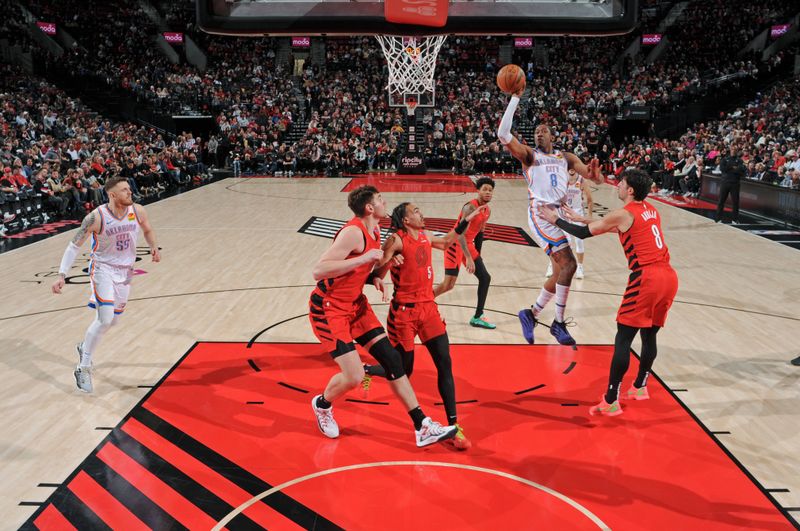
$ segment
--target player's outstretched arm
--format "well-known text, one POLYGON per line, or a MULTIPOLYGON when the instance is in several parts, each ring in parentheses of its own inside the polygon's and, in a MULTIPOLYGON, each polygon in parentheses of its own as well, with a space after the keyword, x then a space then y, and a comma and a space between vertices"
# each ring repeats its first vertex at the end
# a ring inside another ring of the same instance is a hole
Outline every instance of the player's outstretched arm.
POLYGON ((579 157, 572 153, 568 152, 564 154, 568 162, 568 167, 575 170, 580 175, 598 184, 603 184, 603 177, 601 173, 599 160, 595 157, 590 162, 587 166, 579 157))
POLYGON ((549 205, 543 205, 539 207, 539 214, 549 222, 557 226, 566 232, 578 238, 585 239, 590 237, 608 232, 624 232, 628 230, 633 222, 633 217, 626 209, 617 209, 612 211, 604 217, 590 222, 588 225, 578 225, 570 222, 560 217, 556 208, 549 205))
POLYGON ((75 235, 70 242, 64 252, 59 269, 59 277, 53 284, 51 289, 54 294, 60 294, 65 284, 65 279, 74 262, 81 247, 90 234, 97 233, 100 229, 100 214, 96 209, 86 215, 75 235))
POLYGON ((509 103, 498 128, 497 135, 499 140, 511 154, 525 166, 531 166, 534 161, 534 154, 531 148, 519 142, 511 133, 511 128, 515 112, 520 100, 521 92, 511 96, 509 103))
POLYGON ((157 244, 155 234, 153 229, 149 222, 148 216, 143 206, 134 203, 134 208, 144 235, 145 239, 149 246, 153 262, 159 262, 161 258, 160 251, 157 244))
POLYGON ((362 265, 379 261, 383 255, 383 251, 379 249, 373 249, 357 257, 347 258, 351 253, 362 253, 364 249, 364 240, 361 230, 355 226, 347 226, 340 232, 329 249, 322 255, 312 271, 313 276, 315 280, 338 277, 347 273, 362 265))

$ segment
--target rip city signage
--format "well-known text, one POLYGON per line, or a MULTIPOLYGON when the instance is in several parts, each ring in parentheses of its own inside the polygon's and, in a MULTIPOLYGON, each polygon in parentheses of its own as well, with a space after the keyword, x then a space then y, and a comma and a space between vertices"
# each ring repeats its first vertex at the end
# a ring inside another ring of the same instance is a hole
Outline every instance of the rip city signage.
MULTIPOLYGON (((82 285, 89 284, 89 265, 91 261, 90 257, 88 253, 84 254, 76 258, 75 262, 69 273, 65 278, 66 284, 77 284, 82 285)), ((23 280, 20 282, 41 284, 47 281, 54 281, 59 276, 59 266, 54 266, 49 270, 33 274, 34 280, 23 280)), ((146 274, 146 271, 137 268, 137 264, 145 258, 150 257, 150 248, 146 246, 140 246, 136 248, 136 254, 134 267, 134 275, 146 274)))
POLYGON ((398 168, 398 174, 422 174, 426 173, 426 166, 424 158, 420 152, 416 143, 416 120, 414 114, 408 116, 408 132, 406 136, 406 150, 399 155, 398 168))

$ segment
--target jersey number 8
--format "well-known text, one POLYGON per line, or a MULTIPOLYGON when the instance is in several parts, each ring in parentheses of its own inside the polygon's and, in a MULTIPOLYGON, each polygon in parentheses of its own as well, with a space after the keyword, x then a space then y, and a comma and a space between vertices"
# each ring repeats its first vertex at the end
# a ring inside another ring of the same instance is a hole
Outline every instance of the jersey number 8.
POLYGON ((652 224, 651 229, 654 235, 655 241, 655 243, 658 249, 662 249, 663 247, 663 242, 658 226, 652 224))
POLYGON ((558 178, 557 174, 553 173, 551 173, 550 176, 551 186, 553 187, 557 187, 558 185, 558 178))

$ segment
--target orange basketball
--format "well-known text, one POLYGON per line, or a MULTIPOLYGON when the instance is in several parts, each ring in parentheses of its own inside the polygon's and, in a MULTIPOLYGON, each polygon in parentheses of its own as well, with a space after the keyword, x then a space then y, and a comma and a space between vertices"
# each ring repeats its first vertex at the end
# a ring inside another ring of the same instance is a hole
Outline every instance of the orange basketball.
POLYGON ((501 91, 510 94, 512 94, 524 89, 526 82, 525 74, 521 67, 514 64, 508 64, 501 68, 497 75, 497 84, 501 91))

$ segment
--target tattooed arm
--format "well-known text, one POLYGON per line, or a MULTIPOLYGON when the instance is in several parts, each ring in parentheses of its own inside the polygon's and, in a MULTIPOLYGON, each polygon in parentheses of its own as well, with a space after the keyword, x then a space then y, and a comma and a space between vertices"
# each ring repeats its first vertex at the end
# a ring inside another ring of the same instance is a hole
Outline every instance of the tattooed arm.
POLYGON ((85 217, 80 227, 63 254, 59 271, 59 278, 52 286, 53 293, 60 294, 65 282, 65 278, 71 268, 74 261, 81 247, 90 234, 99 232, 100 228, 100 213, 95 209, 85 217))
MULTIPOLYGON (((473 260, 465 237, 463 234, 458 234, 457 240, 463 252, 466 263, 466 269, 471 275, 475 270, 475 264, 473 260)), ((476 210, 473 204, 467 202, 462 209, 462 219, 466 218, 476 210)))

